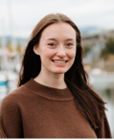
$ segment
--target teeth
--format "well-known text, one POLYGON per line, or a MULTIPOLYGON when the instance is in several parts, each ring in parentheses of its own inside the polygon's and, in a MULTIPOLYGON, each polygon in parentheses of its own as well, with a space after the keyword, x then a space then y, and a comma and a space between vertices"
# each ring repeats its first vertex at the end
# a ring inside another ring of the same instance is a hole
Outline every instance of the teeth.
POLYGON ((56 63, 65 63, 67 61, 53 61, 56 63))

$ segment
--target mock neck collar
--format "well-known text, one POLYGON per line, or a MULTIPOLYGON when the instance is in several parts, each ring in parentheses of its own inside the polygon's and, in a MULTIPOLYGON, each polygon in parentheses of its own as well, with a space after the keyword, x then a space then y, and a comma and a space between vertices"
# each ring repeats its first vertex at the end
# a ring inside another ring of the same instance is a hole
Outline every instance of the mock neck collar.
POLYGON ((37 82, 32 78, 28 81, 28 82, 23 85, 24 87, 25 85, 26 89, 32 93, 40 96, 47 99, 57 101, 68 101, 73 99, 74 97, 74 96, 68 88, 69 87, 63 88, 65 89, 60 89, 51 87, 41 84, 37 82))

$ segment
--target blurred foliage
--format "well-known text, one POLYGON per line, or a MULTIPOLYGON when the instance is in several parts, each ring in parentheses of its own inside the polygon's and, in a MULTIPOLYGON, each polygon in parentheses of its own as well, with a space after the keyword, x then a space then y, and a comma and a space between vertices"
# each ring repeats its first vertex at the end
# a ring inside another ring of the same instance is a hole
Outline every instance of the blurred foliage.
POLYGON ((14 60, 15 60, 15 56, 14 56, 9 59, 14 60))
POLYGON ((0 49, 2 45, 1 44, 0 42, 0 49))
POLYGON ((105 88, 107 89, 103 89, 103 90, 99 92, 102 98, 105 98, 109 100, 110 102, 111 98, 111 89, 109 88, 105 88))
POLYGON ((83 48, 84 52, 84 57, 86 57, 87 53, 92 49, 88 46, 84 46, 83 48))
POLYGON ((109 53, 110 54, 114 54, 114 39, 113 38, 109 38, 105 44, 106 45, 104 49, 101 50, 101 52, 100 57, 104 59, 105 60, 109 59, 108 58, 109 53))
POLYGON ((8 41, 7 46, 8 50, 11 52, 13 52, 13 47, 11 43, 9 42, 8 41))
POLYGON ((105 88, 105 94, 110 100, 111 96, 111 89, 107 88, 106 90, 105 88))
POLYGON ((20 54, 22 51, 21 45, 19 43, 17 46, 17 52, 20 54))

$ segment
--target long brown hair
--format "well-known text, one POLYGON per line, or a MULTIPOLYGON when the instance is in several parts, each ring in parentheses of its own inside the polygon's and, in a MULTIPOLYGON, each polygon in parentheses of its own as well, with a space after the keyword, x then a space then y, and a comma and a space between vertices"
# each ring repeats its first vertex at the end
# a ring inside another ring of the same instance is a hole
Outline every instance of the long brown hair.
POLYGON ((76 40, 77 48, 76 55, 74 63, 70 69, 65 73, 65 81, 68 87, 75 96, 76 103, 79 108, 79 109, 88 120, 91 126, 95 129, 99 127, 101 123, 101 118, 105 116, 105 107, 104 105, 105 103, 96 92, 91 89, 88 83, 88 75, 84 69, 83 62, 82 63, 83 54, 83 50, 81 42, 81 36, 80 32, 78 28, 73 22, 73 21, 66 16, 62 14, 50 14, 46 16, 36 25, 31 35, 30 41, 29 41, 23 58, 22 65, 19 76, 19 81, 18 86, 20 86, 24 84, 30 80, 31 78, 35 78, 39 73, 41 69, 41 63, 40 56, 35 54, 33 50, 34 45, 38 44, 39 42, 42 31, 48 26, 54 23, 60 22, 64 22, 69 24, 70 25, 75 29, 76 33, 76 40))

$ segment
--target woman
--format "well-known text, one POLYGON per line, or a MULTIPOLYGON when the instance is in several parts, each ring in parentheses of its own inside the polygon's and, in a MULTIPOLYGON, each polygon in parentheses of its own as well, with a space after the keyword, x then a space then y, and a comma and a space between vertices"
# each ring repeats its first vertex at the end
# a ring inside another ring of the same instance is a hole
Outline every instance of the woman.
POLYGON ((110 138, 112 137, 105 113, 104 101, 100 98, 98 94, 93 91, 89 86, 87 80, 88 76, 84 69, 82 61, 83 53, 83 49, 82 49, 80 32, 76 25, 66 16, 62 14, 49 14, 42 19, 36 26, 32 33, 31 39, 28 43, 23 60, 19 80, 19 87, 4 98, 1 104, 0 113, 0 134, 2 138, 110 138))

